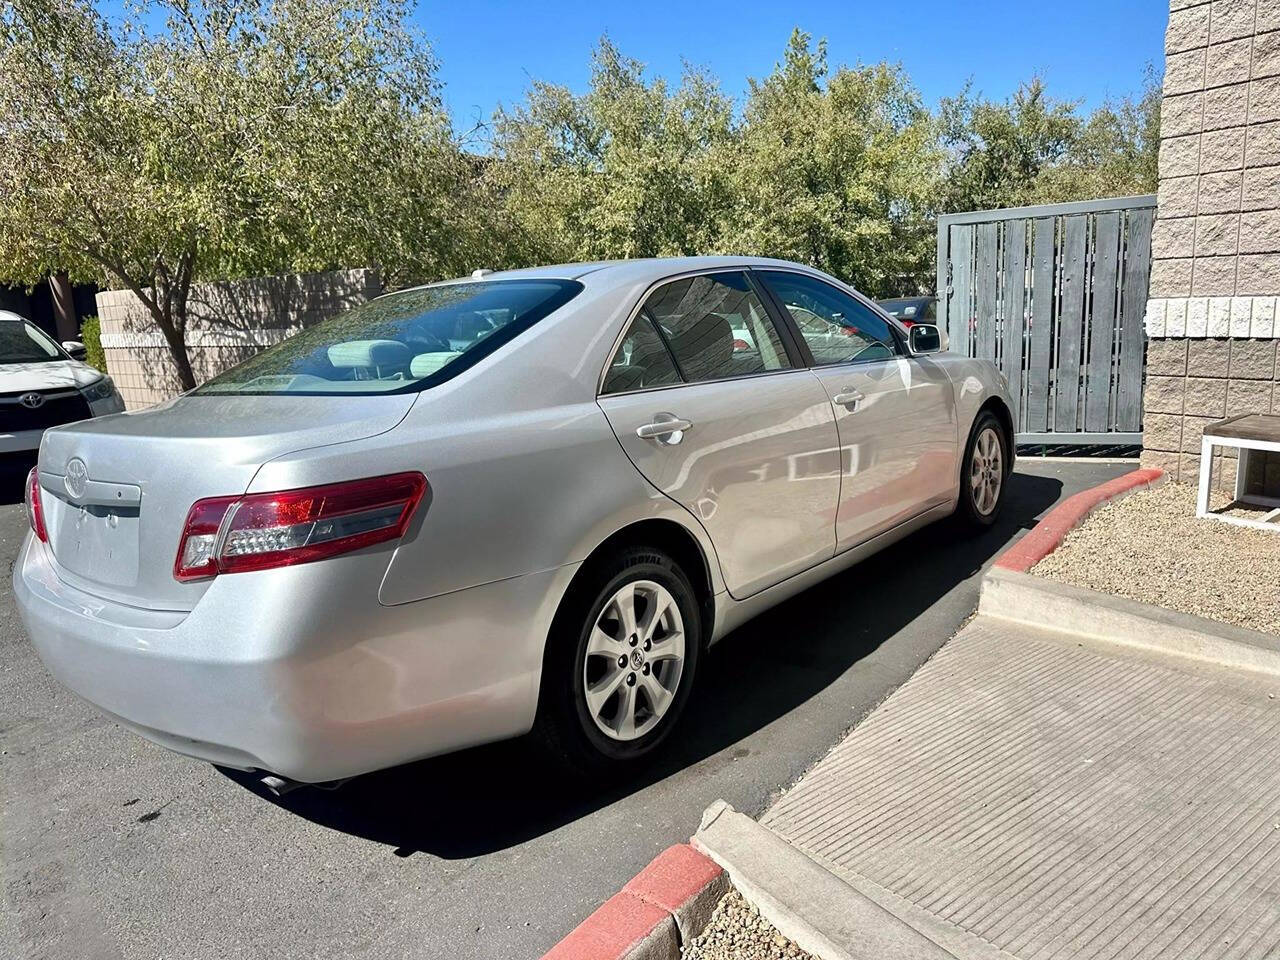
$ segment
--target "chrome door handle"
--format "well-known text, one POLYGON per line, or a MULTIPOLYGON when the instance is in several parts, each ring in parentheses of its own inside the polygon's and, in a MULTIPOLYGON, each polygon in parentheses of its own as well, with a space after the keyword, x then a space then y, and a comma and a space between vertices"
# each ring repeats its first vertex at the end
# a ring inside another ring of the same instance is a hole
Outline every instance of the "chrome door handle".
POLYGON ((833 398, 834 403, 851 408, 864 399, 864 395, 856 389, 849 389, 837 394, 833 398))
POLYGON ((684 432, 692 427, 692 422, 669 413, 660 413, 655 416, 654 421, 637 427, 636 435, 643 439, 654 439, 664 443, 675 444, 682 440, 684 432))

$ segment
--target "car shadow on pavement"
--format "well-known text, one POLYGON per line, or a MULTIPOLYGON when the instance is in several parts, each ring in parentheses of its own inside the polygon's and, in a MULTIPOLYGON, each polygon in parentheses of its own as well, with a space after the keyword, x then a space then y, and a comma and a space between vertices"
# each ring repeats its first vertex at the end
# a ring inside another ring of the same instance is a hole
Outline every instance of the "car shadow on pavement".
POLYGON ((690 703, 677 734, 651 763, 619 782, 597 782, 548 773, 548 761, 527 738, 464 751, 354 778, 339 790, 299 789, 278 797, 268 792, 249 774, 222 771, 249 790, 311 822, 391 846, 401 857, 421 852, 452 860, 492 853, 547 833, 725 750, 815 696, 986 563, 1060 497, 1062 483, 1055 479, 1015 472, 998 524, 979 536, 957 536, 949 521, 932 525, 871 558, 777 606, 725 637, 703 662, 697 695, 690 703))

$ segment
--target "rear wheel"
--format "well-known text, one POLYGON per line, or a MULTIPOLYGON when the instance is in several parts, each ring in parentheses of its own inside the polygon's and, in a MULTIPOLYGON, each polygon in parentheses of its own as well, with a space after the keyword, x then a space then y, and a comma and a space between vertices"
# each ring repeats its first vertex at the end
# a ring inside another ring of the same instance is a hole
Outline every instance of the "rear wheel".
POLYGON ((981 529, 991 526, 997 518, 1003 502, 1009 462, 1009 454, 1004 430, 994 414, 988 410, 980 413, 973 426, 966 448, 962 466, 960 492, 957 514, 964 523, 973 528, 981 529))
POLYGON ((690 696, 702 641, 698 607, 692 586, 678 564, 661 550, 631 547, 587 575, 566 600, 552 629, 542 679, 538 725, 542 739, 569 765, 583 771, 634 761, 652 752, 670 733, 690 696))

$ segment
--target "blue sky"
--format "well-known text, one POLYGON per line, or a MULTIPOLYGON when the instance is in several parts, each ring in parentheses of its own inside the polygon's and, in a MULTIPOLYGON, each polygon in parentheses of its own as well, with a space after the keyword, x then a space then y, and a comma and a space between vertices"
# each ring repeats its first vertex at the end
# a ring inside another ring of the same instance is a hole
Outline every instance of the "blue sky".
POLYGON ((606 32, 625 54, 645 62, 653 72, 677 79, 683 59, 711 68, 729 94, 742 98, 748 78, 769 73, 795 25, 828 41, 830 64, 900 60, 929 103, 958 90, 969 77, 985 95, 1001 99, 1032 75, 1041 75, 1054 95, 1095 105, 1108 95, 1123 95, 1139 88, 1148 62, 1163 67, 1163 36, 1168 14, 1168 0, 1074 0, 1070 3, 948 0, 793 0, 781 3, 648 0, 623 3, 528 2, 420 0, 416 21, 431 40, 440 61, 445 100, 460 130, 490 116, 497 103, 518 103, 532 78, 560 83, 580 92, 587 82, 591 49, 606 32))

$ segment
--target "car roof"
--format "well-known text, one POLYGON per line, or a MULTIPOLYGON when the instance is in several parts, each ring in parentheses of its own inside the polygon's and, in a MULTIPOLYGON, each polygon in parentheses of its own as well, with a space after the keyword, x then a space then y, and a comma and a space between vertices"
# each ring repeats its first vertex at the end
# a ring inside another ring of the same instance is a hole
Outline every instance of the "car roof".
POLYGON ((731 269, 748 267, 769 268, 805 268, 801 264, 774 258, 735 256, 691 256, 685 257, 645 258, 581 262, 488 272, 479 277, 464 277, 441 282, 446 283, 467 282, 477 278, 484 281, 539 278, 575 280, 591 284, 600 281, 620 284, 661 280, 665 277, 686 272, 720 268, 731 269))
POLYGON ((28 322, 26 318, 14 312, 5 310, 0 310, 0 322, 6 321, 11 322, 20 322, 24 323, 28 322))

